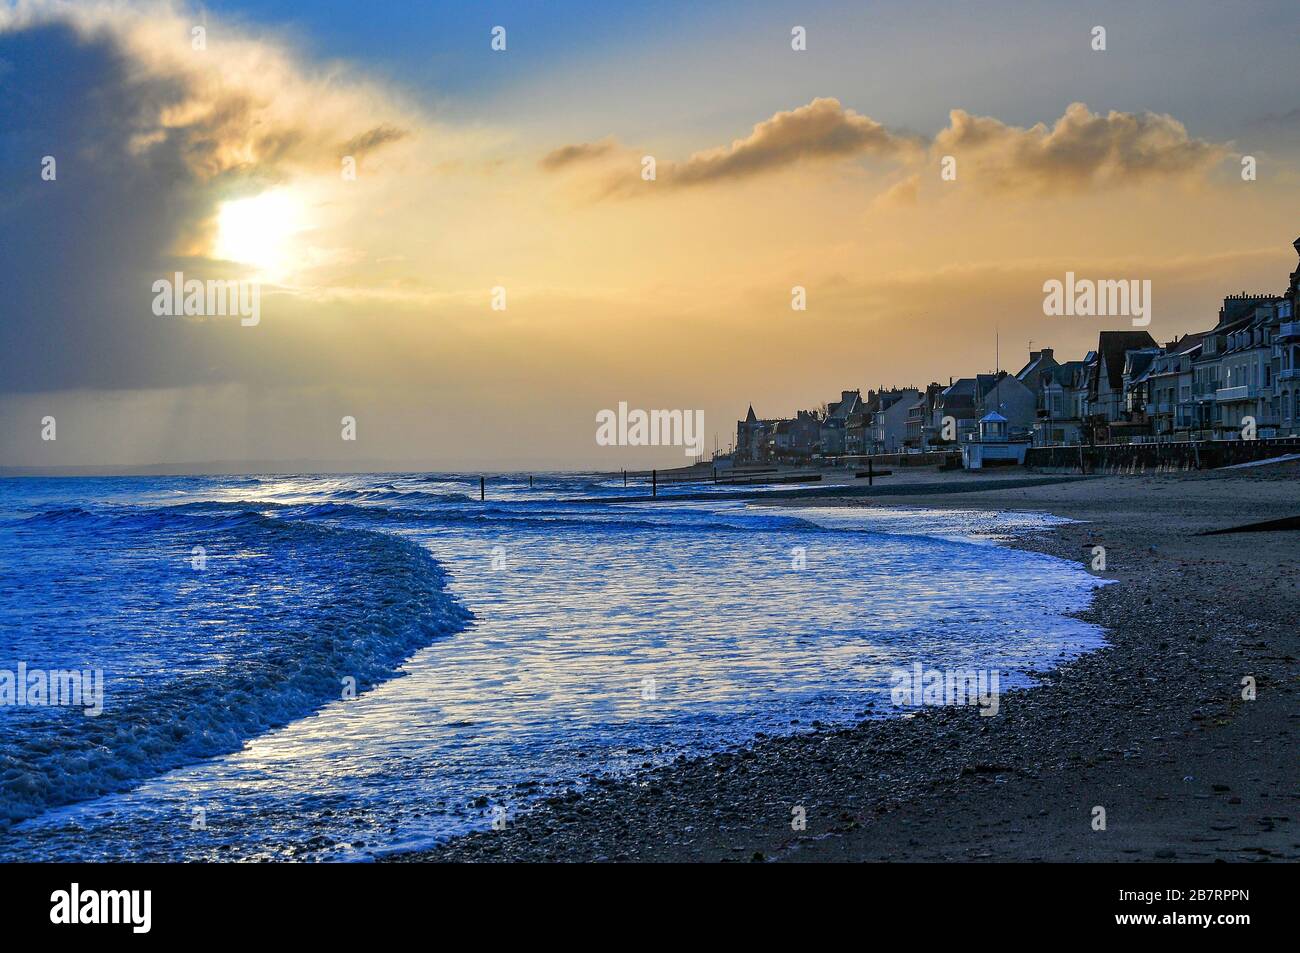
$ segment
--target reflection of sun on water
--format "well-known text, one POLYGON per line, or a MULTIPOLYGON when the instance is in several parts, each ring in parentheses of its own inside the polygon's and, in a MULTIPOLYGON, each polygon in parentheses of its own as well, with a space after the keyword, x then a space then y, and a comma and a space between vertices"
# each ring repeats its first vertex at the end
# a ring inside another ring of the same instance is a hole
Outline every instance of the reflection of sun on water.
POLYGON ((290 190, 281 188, 268 191, 253 197, 224 202, 219 210, 217 236, 213 252, 214 257, 251 266, 263 277, 271 279, 282 278, 295 266, 295 258, 302 253, 294 238, 306 227, 305 210, 302 200, 290 190))

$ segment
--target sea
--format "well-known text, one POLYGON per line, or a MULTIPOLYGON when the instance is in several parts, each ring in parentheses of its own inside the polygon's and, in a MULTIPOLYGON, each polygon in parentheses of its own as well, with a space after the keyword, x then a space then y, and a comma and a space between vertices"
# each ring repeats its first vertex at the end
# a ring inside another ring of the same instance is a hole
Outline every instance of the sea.
POLYGON ((1058 520, 1047 515, 819 505, 814 493, 769 507, 761 499, 710 498, 711 484, 646 488, 597 474, 491 475, 480 500, 478 474, 407 474, 21 478, 0 479, 0 860, 261 860, 362 861, 515 821, 536 800, 679 759, 735 748, 764 735, 791 734, 914 713, 891 700, 891 673, 913 668, 997 671, 1002 691, 1033 685, 1038 674, 1105 643, 1103 631, 1074 617, 1100 582, 1077 564, 1003 545, 1007 539, 1043 531, 1058 520), (99 673, 100 705, 59 704, 17 680, 50 684, 66 672, 99 673))

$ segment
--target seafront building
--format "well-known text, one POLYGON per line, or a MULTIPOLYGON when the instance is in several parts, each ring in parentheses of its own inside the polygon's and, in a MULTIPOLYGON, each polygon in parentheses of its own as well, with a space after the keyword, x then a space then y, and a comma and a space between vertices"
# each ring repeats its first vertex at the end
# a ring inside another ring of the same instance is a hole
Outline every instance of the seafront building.
MULTIPOLYGON (((818 410, 802 410, 792 419, 759 419, 751 406, 745 420, 738 421, 734 461, 741 464, 782 463, 959 448, 971 443, 1003 441, 1010 445, 1059 446, 1259 437, 1300 436, 1300 322, 1296 318, 1300 264, 1282 294, 1241 294, 1224 297, 1215 326, 1160 344, 1145 330, 1101 330, 1095 348, 1077 360, 1059 361, 1052 347, 1030 352, 1028 361, 1015 375, 1002 371, 916 387, 893 387, 876 391, 843 390, 839 399, 818 410)), ((1299 237, 1292 245, 1300 256, 1299 237)))

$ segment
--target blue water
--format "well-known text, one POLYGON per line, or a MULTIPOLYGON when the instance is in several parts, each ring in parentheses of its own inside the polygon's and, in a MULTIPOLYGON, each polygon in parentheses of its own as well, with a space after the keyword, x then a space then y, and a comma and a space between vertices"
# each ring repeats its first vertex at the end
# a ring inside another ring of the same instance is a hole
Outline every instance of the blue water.
POLYGON ((103 669, 105 711, 96 717, 72 707, 0 707, 0 859, 355 859, 432 842, 516 813, 557 787, 744 742, 756 736, 900 714, 889 703, 889 672, 912 665, 999 669, 1003 688, 1032 683, 1032 673, 1100 645, 1100 631, 1066 615, 1085 606, 1097 580, 1073 564, 996 545, 997 536, 1041 529, 1051 518, 985 512, 761 507, 730 501, 672 503, 677 488, 651 503, 572 502, 624 495, 622 482, 582 476, 492 479, 486 503, 477 501, 477 479, 445 474, 0 480, 0 668, 103 669))

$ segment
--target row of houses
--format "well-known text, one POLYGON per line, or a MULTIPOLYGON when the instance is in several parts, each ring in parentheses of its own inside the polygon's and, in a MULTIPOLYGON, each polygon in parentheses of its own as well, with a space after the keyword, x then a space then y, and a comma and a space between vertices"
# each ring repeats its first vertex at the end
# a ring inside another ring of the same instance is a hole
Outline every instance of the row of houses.
POLYGON ((860 390, 842 391, 839 400, 829 403, 821 410, 800 410, 793 419, 758 419, 751 404, 745 420, 738 422, 734 458, 737 463, 796 463, 818 458, 902 452, 905 448, 907 413, 921 395, 915 387, 868 390, 865 399, 860 390))
MULTIPOLYGON (((1048 350, 1019 374, 1037 393, 1034 442, 1040 445, 1115 443, 1194 439, 1234 439, 1252 432, 1257 438, 1300 435, 1300 325, 1294 314, 1300 290, 1300 267, 1296 267, 1283 294, 1241 294, 1225 297, 1213 327, 1187 334, 1161 345, 1143 331, 1107 331, 1100 334, 1097 348, 1079 361, 1058 364, 1048 350)), ((1299 238, 1293 245, 1300 255, 1299 238)))
MULTIPOLYGON (((1242 294, 1225 297, 1214 327, 1160 344, 1145 330, 1099 331, 1097 346, 1077 360, 1057 361, 1053 348, 1031 351, 1027 363, 1016 373, 1001 371, 915 387, 846 391, 822 409, 801 411, 792 419, 759 419, 751 406, 745 420, 738 421, 734 460, 738 463, 790 463, 819 458, 932 450, 979 440, 982 421, 995 422, 1001 439, 1043 446, 1240 437, 1251 427, 1257 437, 1300 435, 1300 322, 1294 316, 1300 281, 1298 266, 1283 294, 1242 294)), ((1300 255, 1300 238, 1293 245, 1300 255)))

